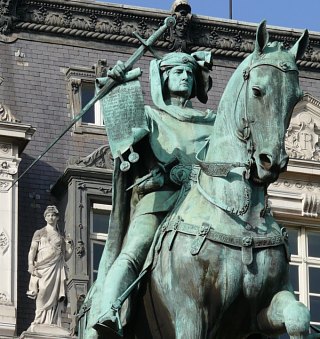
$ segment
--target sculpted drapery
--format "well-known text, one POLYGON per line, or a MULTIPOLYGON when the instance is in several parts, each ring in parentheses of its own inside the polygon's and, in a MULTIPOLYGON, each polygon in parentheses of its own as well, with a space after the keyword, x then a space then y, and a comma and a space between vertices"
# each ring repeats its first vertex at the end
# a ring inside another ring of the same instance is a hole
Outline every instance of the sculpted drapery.
POLYGON ((30 279, 29 288, 27 292, 28 297, 36 300, 36 305, 35 318, 32 324, 44 324, 61 326, 61 318, 62 312, 65 306, 66 296, 66 285, 67 275, 65 262, 70 258, 73 250, 73 243, 70 239, 65 239, 59 232, 57 228, 57 224, 59 216, 58 209, 54 206, 48 206, 44 213, 44 217, 47 222, 47 225, 34 233, 28 257, 28 270, 31 275, 30 279))

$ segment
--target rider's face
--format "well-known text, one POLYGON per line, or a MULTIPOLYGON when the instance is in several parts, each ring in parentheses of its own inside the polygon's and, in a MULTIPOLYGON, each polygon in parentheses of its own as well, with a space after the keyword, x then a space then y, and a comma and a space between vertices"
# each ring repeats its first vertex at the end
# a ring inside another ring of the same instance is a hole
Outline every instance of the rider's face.
POLYGON ((176 66, 171 69, 170 69, 169 73, 168 84, 168 88, 170 95, 171 96, 175 96, 182 97, 188 100, 192 92, 193 83, 194 79, 192 70, 190 67, 183 65, 180 66, 176 66))

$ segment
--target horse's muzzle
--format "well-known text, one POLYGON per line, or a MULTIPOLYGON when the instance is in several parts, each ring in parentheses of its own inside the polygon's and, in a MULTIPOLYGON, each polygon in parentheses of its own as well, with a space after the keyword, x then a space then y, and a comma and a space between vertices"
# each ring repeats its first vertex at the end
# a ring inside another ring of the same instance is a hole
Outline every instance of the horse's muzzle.
POLYGON ((287 165, 290 158, 285 154, 281 156, 276 157, 268 153, 264 152, 259 154, 255 156, 256 170, 254 174, 254 178, 256 182, 260 182, 271 183, 277 180, 280 173, 286 170, 287 165))
POLYGON ((267 171, 272 170, 272 168, 279 168, 280 170, 280 172, 282 172, 286 169, 289 159, 288 155, 285 154, 284 156, 280 157, 279 161, 275 161, 274 157, 272 155, 264 153, 260 153, 262 154, 259 154, 259 164, 263 169, 267 171))

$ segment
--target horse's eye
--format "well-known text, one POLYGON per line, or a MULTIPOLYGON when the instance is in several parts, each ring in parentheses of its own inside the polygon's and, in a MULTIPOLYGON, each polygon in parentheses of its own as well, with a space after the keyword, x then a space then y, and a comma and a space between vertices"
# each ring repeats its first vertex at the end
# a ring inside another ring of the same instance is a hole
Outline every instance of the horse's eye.
POLYGON ((260 97, 262 96, 262 92, 261 90, 258 86, 254 86, 252 87, 253 95, 256 97, 260 97))

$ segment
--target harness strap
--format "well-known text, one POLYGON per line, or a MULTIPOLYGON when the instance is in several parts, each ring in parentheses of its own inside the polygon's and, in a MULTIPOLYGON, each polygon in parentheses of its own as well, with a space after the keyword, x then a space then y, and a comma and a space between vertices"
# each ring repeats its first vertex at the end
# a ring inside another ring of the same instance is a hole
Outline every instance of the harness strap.
POLYGON ((198 163, 202 171, 207 175, 213 177, 227 177, 227 176, 232 169, 242 167, 247 169, 251 168, 250 167, 249 161, 247 164, 238 162, 231 163, 223 162, 208 162, 204 161, 207 149, 209 143, 209 139, 207 139, 205 143, 197 153, 196 156, 197 163, 198 163))
MULTIPOLYGON (((180 219, 179 222, 170 221, 163 225, 161 232, 165 233, 169 232, 180 233, 195 236, 191 249, 191 254, 196 255, 198 254, 206 239, 210 240, 210 241, 234 247, 241 248, 242 252, 242 262, 247 265, 251 264, 253 260, 252 249, 257 248, 263 248, 274 247, 284 245, 287 255, 288 239, 287 232, 283 227, 281 230, 281 234, 273 236, 251 236, 248 232, 242 236, 238 236, 230 235, 215 231, 213 227, 206 223, 204 223, 200 226, 186 223, 180 219)), ((170 248, 172 248, 172 240, 170 243, 170 248)))

